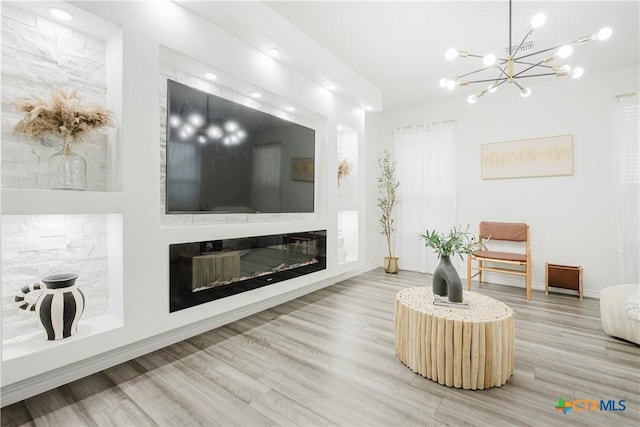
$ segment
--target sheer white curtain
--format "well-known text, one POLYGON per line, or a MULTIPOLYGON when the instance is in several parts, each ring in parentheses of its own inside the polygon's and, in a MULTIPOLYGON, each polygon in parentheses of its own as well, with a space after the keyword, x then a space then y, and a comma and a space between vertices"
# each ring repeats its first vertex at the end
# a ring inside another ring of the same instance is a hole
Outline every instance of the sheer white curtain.
POLYGON ((400 185, 398 190, 399 202, 396 213, 396 252, 402 269, 432 274, 439 261, 432 249, 425 247, 424 242, 417 237, 427 229, 446 231, 456 224, 457 213, 456 206, 456 168, 455 145, 455 121, 448 121, 410 127, 397 128, 394 132, 394 156, 397 163, 397 174, 400 185))
POLYGON ((277 212, 280 208, 280 184, 281 162, 281 145, 280 143, 254 145, 252 148, 253 162, 251 194, 252 202, 252 207, 258 211, 271 212, 277 212))
POLYGON ((638 94, 616 96, 614 107, 614 153, 615 191, 618 216, 618 226, 620 249, 620 256, 623 274, 623 278, 626 283, 639 283, 639 244, 640 224, 639 209, 640 175, 640 143, 639 120, 640 110, 638 94))

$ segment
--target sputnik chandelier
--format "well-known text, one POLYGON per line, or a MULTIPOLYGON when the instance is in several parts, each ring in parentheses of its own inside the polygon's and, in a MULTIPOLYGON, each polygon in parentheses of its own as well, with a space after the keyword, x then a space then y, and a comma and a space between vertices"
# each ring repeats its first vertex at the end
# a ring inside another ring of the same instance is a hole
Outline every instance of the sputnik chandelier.
POLYGON ((474 103, 482 96, 487 93, 494 93, 503 83, 511 83, 519 88, 521 96, 525 98, 531 94, 531 90, 523 84, 522 79, 534 77, 553 76, 561 77, 570 76, 575 79, 581 77, 585 71, 580 67, 571 68, 568 64, 560 66, 550 63, 555 60, 567 58, 573 52, 573 45, 582 44, 592 40, 607 40, 612 34, 611 28, 605 27, 596 33, 579 38, 569 43, 556 46, 525 54, 522 51, 532 47, 532 42, 527 42, 527 38, 538 28, 545 24, 546 17, 542 12, 533 16, 523 38, 517 46, 512 43, 512 2, 509 0, 509 41, 506 58, 500 58, 491 53, 483 56, 469 53, 452 48, 447 50, 445 56, 449 61, 458 58, 481 58, 485 67, 454 77, 441 79, 439 83, 441 87, 451 90, 458 86, 467 86, 471 84, 490 84, 484 89, 467 97, 468 103, 474 103), (496 69, 498 73, 497 77, 489 79, 465 80, 466 78, 490 69, 496 69), (547 54, 544 58, 538 55, 547 54))

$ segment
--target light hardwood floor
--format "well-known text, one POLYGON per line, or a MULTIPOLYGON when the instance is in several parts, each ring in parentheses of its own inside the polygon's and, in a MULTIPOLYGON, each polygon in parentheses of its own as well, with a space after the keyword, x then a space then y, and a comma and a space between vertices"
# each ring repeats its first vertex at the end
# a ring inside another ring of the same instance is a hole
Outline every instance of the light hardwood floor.
POLYGON ((396 293, 403 288, 430 285, 430 275, 402 271, 396 276, 377 269, 306 296, 7 407, 2 409, 2 426, 34 425, 39 426, 116 426, 311 425, 315 426, 344 425, 460 425, 517 426, 584 425, 589 426, 640 425, 640 347, 605 335, 601 327, 598 300, 559 294, 546 295, 535 291, 527 303, 524 289, 486 284, 472 289, 503 301, 516 311, 515 374, 504 387, 478 391, 448 388, 412 372, 394 356, 393 310, 396 293), (561 412, 555 409, 558 399, 626 400, 625 412, 561 412))

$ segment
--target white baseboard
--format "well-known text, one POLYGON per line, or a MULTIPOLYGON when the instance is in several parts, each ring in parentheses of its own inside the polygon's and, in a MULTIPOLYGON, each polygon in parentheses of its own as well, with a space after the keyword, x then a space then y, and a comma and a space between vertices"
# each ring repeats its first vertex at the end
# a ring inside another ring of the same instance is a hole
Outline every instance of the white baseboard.
POLYGON ((302 287, 280 295, 207 319, 133 343, 69 365, 2 387, 0 392, 1 398, 0 406, 3 407, 82 378, 175 343, 281 304, 363 273, 378 267, 378 265, 371 265, 346 272, 302 287))

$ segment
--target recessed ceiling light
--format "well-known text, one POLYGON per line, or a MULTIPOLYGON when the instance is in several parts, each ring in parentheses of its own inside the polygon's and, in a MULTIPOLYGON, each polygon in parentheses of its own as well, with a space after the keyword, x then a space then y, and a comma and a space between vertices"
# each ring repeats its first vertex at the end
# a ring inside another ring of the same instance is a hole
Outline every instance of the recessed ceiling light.
POLYGON ((50 15, 57 19, 64 21, 70 21, 73 19, 72 15, 68 12, 64 10, 56 8, 50 8, 49 11, 50 15))
POLYGON ((287 106, 286 108, 285 106, 285 110, 289 112, 294 112, 296 110, 295 107, 291 106, 287 106))
POLYGON ((280 50, 276 48, 270 48, 267 50, 267 54, 272 57, 274 58, 278 58, 280 55, 280 50))
POLYGON ((208 72, 204 74, 204 77, 209 80, 215 80, 217 79, 217 75, 211 72, 208 72))
POLYGON ((262 97, 262 94, 259 92, 253 92, 252 94, 251 92, 251 97, 254 97, 252 98, 258 99, 262 97))
POLYGON ((325 88, 331 91, 333 91, 337 88, 335 84, 330 82, 325 82, 324 85, 325 88))

